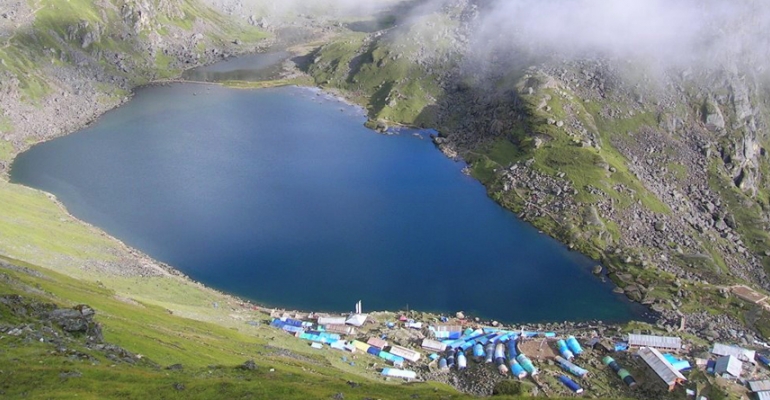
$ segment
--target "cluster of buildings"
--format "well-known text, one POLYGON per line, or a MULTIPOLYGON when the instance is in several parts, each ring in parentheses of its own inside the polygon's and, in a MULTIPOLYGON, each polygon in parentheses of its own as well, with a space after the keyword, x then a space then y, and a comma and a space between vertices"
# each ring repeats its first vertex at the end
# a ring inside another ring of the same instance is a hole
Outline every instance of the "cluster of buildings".
MULTIPOLYGON (((770 366, 770 360, 756 351, 728 344, 715 343, 711 349, 708 358, 694 357, 696 368, 703 369, 709 374, 733 381, 739 384, 746 384, 757 399, 770 400, 770 380, 758 380, 752 381, 745 378, 754 376, 759 364, 770 366)), ((677 354, 685 350, 679 337, 634 334, 630 334, 627 343, 629 350, 636 350, 638 355, 641 359, 670 390, 674 390, 677 385, 684 384, 687 380, 683 373, 689 371, 693 368, 688 361, 678 359, 672 353, 677 354)))
MULTIPOLYGON (((535 360, 551 359, 573 379, 561 374, 557 380, 577 393, 583 390, 577 382, 588 379, 589 371, 575 364, 574 358, 582 352, 580 343, 572 336, 560 339, 555 332, 533 332, 504 330, 497 327, 468 327, 467 321, 461 320, 451 324, 445 317, 439 324, 425 324, 403 317, 397 321, 365 327, 368 315, 362 313, 359 302, 355 312, 347 316, 322 316, 310 314, 301 319, 275 316, 271 325, 308 341, 316 348, 328 347, 348 352, 368 354, 380 358, 386 367, 381 370, 383 375, 396 378, 415 379, 420 371, 460 371, 470 366, 466 360, 474 359, 481 365, 491 362, 505 376, 534 379, 538 384, 537 369, 524 353, 531 350, 527 343, 536 342, 549 349, 548 355, 537 354, 535 360), (391 329, 400 329, 408 334, 408 339, 389 338, 388 334, 398 332, 391 329)), ((692 354, 679 337, 650 335, 631 333, 626 340, 614 341, 604 338, 594 338, 584 343, 586 347, 603 349, 605 353, 632 355, 631 359, 623 358, 634 365, 644 364, 649 371, 643 385, 655 385, 673 392, 678 386, 695 387, 687 384, 689 372, 695 368, 746 386, 757 400, 770 400, 770 380, 755 379, 758 365, 770 366, 770 360, 756 351, 726 344, 715 343, 708 353, 700 353, 695 357, 684 358, 681 354, 692 354)), ((631 388, 638 384, 630 372, 608 355, 602 362, 618 375, 631 388)), ((687 390, 688 395, 695 395, 693 388, 687 390)), ((644 372, 637 368, 633 368, 639 373, 644 372)))

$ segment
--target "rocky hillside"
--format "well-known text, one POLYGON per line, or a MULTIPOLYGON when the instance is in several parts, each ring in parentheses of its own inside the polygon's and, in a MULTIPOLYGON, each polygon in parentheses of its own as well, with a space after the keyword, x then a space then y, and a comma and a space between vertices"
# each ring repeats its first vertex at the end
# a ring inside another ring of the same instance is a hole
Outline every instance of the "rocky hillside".
POLYGON ((97 2, 82 0, 37 0, 33 1, 11 1, 3 7, 0 17, 0 149, 0 173, 6 173, 11 156, 35 142, 70 132, 87 123, 103 112, 124 102, 133 87, 158 79, 176 77, 184 68, 222 58, 234 52, 252 51, 266 35, 256 28, 233 22, 196 0, 106 0, 97 2))
POLYGON ((603 262, 612 278, 629 297, 659 309, 671 321, 688 314, 693 331, 708 331, 710 315, 727 311, 735 320, 752 324, 759 306, 728 300, 725 287, 739 282, 769 290, 770 252, 767 144, 768 94, 766 76, 747 65, 735 64, 712 68, 661 69, 611 58, 593 57, 561 60, 529 59, 502 52, 487 54, 474 53, 473 33, 486 10, 471 0, 449 1, 376 32, 354 32, 318 49, 307 69, 320 85, 343 90, 353 99, 367 105, 372 125, 405 124, 437 127, 441 134, 434 142, 449 156, 462 158, 470 164, 470 173, 485 183, 492 198, 561 241, 603 262))

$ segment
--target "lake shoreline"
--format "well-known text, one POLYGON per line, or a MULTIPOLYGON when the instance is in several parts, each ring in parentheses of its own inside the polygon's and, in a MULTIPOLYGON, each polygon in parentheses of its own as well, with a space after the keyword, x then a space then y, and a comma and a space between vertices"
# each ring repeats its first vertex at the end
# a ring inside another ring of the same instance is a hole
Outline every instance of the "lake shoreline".
MULTIPOLYGON (((511 230, 518 232, 519 228, 507 225, 514 219, 514 216, 508 212, 501 209, 482 194, 479 198, 478 190, 482 189, 475 180, 471 180, 460 173, 459 167, 455 166, 451 168, 457 172, 453 172, 443 169, 448 165, 455 163, 449 160, 437 152, 432 144, 427 142, 417 145, 415 141, 417 140, 406 134, 402 135, 402 139, 389 139, 385 142, 382 142, 383 139, 366 139, 371 138, 381 137, 381 135, 372 135, 373 131, 360 125, 366 118, 363 109, 356 105, 352 105, 348 106, 347 103, 342 103, 342 100, 339 96, 331 95, 317 88, 313 88, 299 87, 300 88, 272 91, 259 94, 257 98, 263 98, 266 100, 259 100, 270 102, 274 100, 267 100, 272 98, 278 93, 282 93, 283 98, 293 104, 298 100, 292 100, 298 96, 305 98, 309 108, 311 104, 318 104, 318 106, 312 105, 313 113, 322 113, 316 116, 322 118, 321 115, 328 116, 333 119, 338 119, 337 115, 348 115, 356 120, 349 120, 348 117, 341 117, 348 121, 342 130, 349 132, 350 137, 343 139, 348 144, 350 139, 357 143, 361 140, 365 143, 370 143, 366 146, 374 146, 379 149, 384 144, 388 144, 385 148, 391 148, 387 151, 396 151, 397 154, 412 154, 407 157, 416 157, 419 153, 419 159, 423 159, 422 163, 426 163, 425 167, 430 166, 428 170, 423 171, 419 176, 424 176, 425 172, 430 171, 445 171, 438 175, 432 175, 437 172, 430 173, 433 178, 430 178, 432 182, 443 182, 447 179, 452 182, 466 182, 456 188, 464 187, 473 181, 473 193, 469 192, 466 193, 464 189, 456 194, 461 196, 457 199, 466 199, 453 206, 449 206, 455 213, 459 210, 464 210, 461 215, 465 215, 466 213, 470 212, 479 216, 485 215, 485 218, 503 218, 496 221, 498 221, 488 226, 494 226, 498 228, 489 228, 494 230, 502 228, 500 227, 505 226, 504 231, 498 232, 502 234, 511 230), (485 206, 478 208, 474 208, 469 211, 467 207, 478 202, 482 202, 485 206), (494 209, 495 217, 489 215, 489 209, 494 209), (342 114, 335 111, 339 111, 341 106, 346 111, 342 114), (429 154, 432 156, 426 158, 422 157, 429 154), (467 199, 474 199, 469 203, 467 199), (506 214, 497 216, 497 213, 506 214), (447 174, 446 178, 440 177, 447 174), (454 176, 454 178, 449 178, 449 176, 454 176)), ((591 312, 593 306, 587 306, 576 308, 573 306, 553 308, 549 308, 541 310, 540 308, 544 301, 544 297, 538 298, 532 305, 531 311, 524 307, 521 311, 508 311, 503 313, 489 311, 495 309, 502 309, 498 302, 484 300, 485 293, 495 293, 504 288, 501 287, 495 288, 492 292, 471 290, 472 293, 468 293, 464 296, 462 295, 463 291, 457 292, 455 288, 451 290, 453 294, 450 298, 441 297, 434 300, 427 294, 417 296, 416 294, 414 296, 410 294, 403 296, 403 301, 401 296, 397 296, 389 301, 382 301, 387 298, 378 295, 378 296, 368 298, 370 304, 374 304, 377 309, 391 309, 393 305, 383 305, 390 303, 397 303, 401 301, 412 303, 418 308, 426 308, 425 305, 428 305, 427 309, 450 311, 456 308, 466 308, 462 305, 469 303, 472 310, 476 307, 474 304, 478 305, 478 315, 490 315, 512 322, 524 322, 556 321, 564 319, 576 321, 589 320, 596 317, 592 317, 591 313, 601 319, 607 319, 612 320, 616 319, 621 320, 634 319, 637 312, 625 317, 619 314, 621 309, 626 306, 620 303, 626 303, 630 306, 632 303, 627 302, 625 299, 621 302, 615 303, 622 298, 622 296, 610 295, 610 291, 611 287, 606 284, 600 284, 599 280, 590 274, 590 267, 587 265, 593 261, 587 260, 582 260, 578 254, 574 253, 572 257, 577 257, 581 266, 580 271, 574 270, 575 278, 579 277, 579 281, 591 282, 590 288, 595 282, 596 290, 595 294, 587 294, 595 292, 590 290, 586 292, 586 296, 581 295, 578 286, 574 286, 566 292, 562 289, 557 289, 560 284, 548 284, 548 289, 546 292, 550 293, 555 291, 559 293, 572 293, 571 296, 578 296, 587 301, 590 298, 595 299, 597 304, 602 310, 598 312, 591 312), (513 312, 513 316, 505 317, 506 314, 509 314, 513 312), (419 296, 425 299, 425 300, 418 300, 419 296), (379 301, 381 305, 376 305, 379 301), (418 306, 422 302, 423 306, 418 306), (539 316, 541 312, 544 316, 539 316), (547 316, 551 314, 554 316, 547 316)), ((183 86, 177 87, 169 91, 163 87, 150 93, 143 93, 140 97, 137 104, 130 106, 134 110, 145 109, 148 101, 156 101, 162 104, 168 104, 177 103, 173 96, 184 96, 179 99, 190 99, 191 104, 208 104, 212 102, 219 104, 218 96, 223 95, 228 99, 236 92, 228 92, 227 88, 202 92, 198 91, 194 85, 190 86, 183 86), (198 98, 191 97, 195 93, 199 94, 198 98), (144 106, 140 104, 145 104, 144 106)), ((213 270, 207 271, 200 270, 199 267, 192 267, 186 263, 182 273, 186 275, 195 281, 203 281, 219 290, 249 299, 258 303, 265 302, 268 304, 275 302, 282 303, 283 301, 274 292, 269 290, 264 298, 259 296, 260 291, 256 289, 259 286, 249 285, 254 287, 254 293, 245 293, 240 289, 236 290, 226 285, 223 281, 231 278, 226 278, 229 274, 222 274, 213 270)), ((515 257, 511 252, 517 253, 516 246, 512 247, 505 245, 508 249, 503 252, 498 254, 497 250, 491 249, 499 249, 502 243, 497 243, 504 237, 511 234, 511 232, 505 234, 498 240, 492 240, 489 244, 485 238, 482 243, 470 242, 462 246, 468 249, 460 252, 462 259, 469 257, 474 258, 469 254, 475 254, 477 250, 470 250, 469 246, 475 249, 481 249, 482 247, 475 247, 481 245, 484 248, 489 247, 489 249, 482 252, 489 255, 477 261, 486 263, 490 260, 482 261, 489 257, 500 257, 511 262, 515 257)), ((562 265, 557 267, 553 264, 555 260, 565 256, 555 254, 545 257, 550 252, 542 253, 543 250, 535 250, 525 251, 526 257, 532 257, 543 258, 543 261, 537 260, 539 264, 541 261, 544 269, 549 265, 554 265, 554 272, 561 271, 556 276, 561 276, 564 272, 571 276, 572 272, 567 272, 571 270, 572 263, 578 261, 572 261, 565 259, 564 262, 555 262, 562 265)), ((532 243, 539 243, 537 248, 540 249, 539 245, 549 247, 554 246, 563 250, 558 250, 557 254, 573 254, 572 252, 567 252, 563 245, 548 239, 540 233, 534 233, 528 225, 517 223, 514 226, 519 226, 528 227, 524 230, 516 234, 522 234, 526 231, 526 236, 521 237, 535 239, 542 236, 543 243, 540 243, 541 238, 532 243)), ((414 267, 421 266, 426 267, 425 271, 434 270, 440 265, 447 265, 446 261, 439 261, 444 258, 443 251, 435 254, 435 251, 426 253, 425 259, 414 264, 414 267)), ((129 241, 134 248, 139 242, 152 243, 164 243, 163 237, 169 237, 168 233, 162 234, 158 237, 141 235, 140 231, 134 231, 138 232, 130 236, 132 237, 139 234, 135 239, 129 239, 129 241)), ((209 249, 199 256, 193 257, 198 259, 222 260, 227 259, 237 253, 217 255, 216 249, 209 249)), ((334 144, 334 142, 328 142, 328 137, 323 136, 314 139, 316 144, 311 147, 313 152, 317 149, 316 145, 320 145, 330 150, 338 148, 338 144, 334 144)), ((60 158, 56 154, 60 152, 62 148, 58 147, 60 151, 55 151, 53 147, 48 146, 44 146, 46 156, 42 159, 49 160, 54 160, 60 158)), ((110 115, 106 120, 101 122, 108 124, 106 126, 111 126, 110 130, 115 130, 115 122, 123 120, 119 113, 110 115)), ((379 260, 379 257, 374 257, 373 260, 377 260, 376 263, 383 265, 380 267, 402 264, 397 260, 393 260, 389 257, 379 260)), ((28 166, 33 165, 37 165, 40 160, 37 155, 29 159, 30 155, 26 155, 23 164, 28 166)), ((159 258, 169 265, 175 265, 181 261, 179 259, 167 258, 172 255, 167 253, 159 258)), ((74 139, 65 141, 64 143, 74 143, 73 140, 78 143, 92 143, 93 136, 82 136, 82 139, 74 139)), ((325 309, 335 310, 344 309, 344 305, 345 301, 341 301, 337 299, 330 299, 329 301, 337 305, 325 309)), ((209 148, 216 148, 221 147, 215 143, 223 141, 223 137, 232 137, 225 133, 225 136, 218 135, 210 139, 214 141, 209 148)), ((278 279, 276 282, 284 281, 289 278, 285 275, 281 278, 279 270, 271 269, 271 273, 275 275, 271 280, 278 279)), ((150 105, 149 109, 153 109, 156 116, 152 118, 166 119, 165 114, 154 106, 150 105)), ((145 165, 148 163, 140 161, 143 157, 134 158, 141 153, 138 153, 133 156, 126 156, 126 160, 135 160, 140 165, 145 165)), ((411 175, 415 166, 409 167, 402 162, 396 164, 404 166, 399 168, 407 168, 402 172, 411 175)), ((72 147, 61 156, 67 159, 80 158, 71 152, 72 147)), ((56 190, 48 186, 42 186, 36 185, 36 187, 44 188, 53 192, 64 195, 65 193, 60 190, 56 190)), ((393 181, 392 185, 397 185, 393 189, 400 193, 401 181, 402 180, 398 179, 393 181)), ((307 308, 302 301, 289 302, 294 307, 307 308)), ((400 200, 393 199, 386 202, 390 204, 402 204, 402 201, 411 201, 406 199, 400 200)), ((128 149, 133 149, 135 146, 127 144, 121 139, 122 146, 130 146, 128 147, 122 147, 124 153, 128 149)), ((75 215, 84 216, 82 207, 78 210, 79 206, 75 206, 75 215)), ((342 157, 346 159, 351 155, 355 160, 359 157, 353 155, 365 150, 361 148, 348 156, 342 157)), ((449 289, 449 286, 444 286, 441 279, 432 283, 432 286, 438 285, 449 289)), ((237 98, 252 98, 252 94, 245 94, 237 95, 237 98)), ((408 246, 410 252, 417 251, 424 254, 422 249, 417 250, 414 246, 408 246)), ((88 154, 99 154, 102 150, 90 150, 88 154)), ((431 200, 426 199, 426 204, 434 204, 439 199, 431 200)), ((180 132, 187 132, 190 127, 180 127, 180 132)), ((14 179, 20 179, 21 183, 26 181, 20 175, 17 175, 14 179)), ((87 168, 93 168, 93 160, 90 160, 87 168)), ((424 207, 419 207, 420 213, 424 215, 425 213, 424 207)), ((140 141, 136 143, 136 148, 143 148, 140 141)), ((107 212, 104 203, 100 208, 103 212, 107 212)), ((522 264, 514 270, 523 269, 526 264, 522 264)), ((254 125, 255 121, 246 122, 245 125, 254 125)), ((326 260, 317 266, 320 267, 331 260, 326 260)), ((553 292, 549 297, 558 296, 563 296, 553 292)), ((392 273, 402 273, 398 267, 392 273)), ((98 136, 109 141, 109 136, 98 136)), ((385 160, 397 155, 393 154, 390 156, 385 156, 385 160)), ((154 136, 151 130, 147 133, 150 137, 154 136)), ((199 122, 192 122, 193 126, 198 126, 199 122)), ((99 125, 91 129, 101 130, 99 125)), ((511 268, 519 264, 514 263, 507 268, 511 268)), ((37 149, 35 154, 40 154, 41 149, 37 149)), ((95 142, 105 144, 101 139, 95 142)), ((96 168, 110 168, 105 165, 96 168)), ((107 174, 104 179, 112 179, 107 174)), ((281 196, 291 195, 291 191, 281 196)), ((122 200, 116 200, 118 204, 122 204, 122 200)), ((513 297, 515 299, 524 295, 517 295, 513 297)), ((110 154, 112 154, 112 150, 105 150, 110 154)), ((80 190, 87 190, 84 185, 80 190)), ((190 216, 195 219, 199 218, 194 215, 190 216)), ((441 217, 437 217, 442 221, 446 219, 441 217)), ((371 156, 363 156, 364 160, 371 156)), ((66 201, 67 204, 70 204, 71 199, 66 201)), ((210 205, 206 209, 217 206, 210 205)), ((273 137, 267 131, 268 137, 273 137)), ((23 171, 29 167, 19 170, 19 172, 23 171)), ((465 263, 471 262, 475 261, 466 260, 465 263)), ((209 264, 218 261, 208 261, 209 264)), ((416 291, 409 291, 409 293, 417 293, 416 291)), ((340 134, 334 133, 335 138, 340 134)), ((347 168, 354 168, 350 164, 347 168)), ((225 141, 230 141, 236 138, 232 138, 225 141)), ((122 238, 127 239, 127 236, 121 236, 122 238)), ((419 256, 418 259, 423 259, 423 256, 419 256)), ((528 243, 530 239, 526 239, 525 242, 528 243)), ((91 178, 85 178, 90 182, 91 178)), ((410 189, 407 193, 413 193, 410 189)), ((408 240, 414 244, 414 240, 408 240)), ((461 231, 456 233, 462 235, 461 231)), ((354 262, 352 264, 358 265, 358 263, 354 262)), ((98 134, 96 131, 91 134, 98 134)), ((62 176, 56 179, 61 180, 62 176)), ((250 212, 244 215, 251 215, 250 212)), ((456 250, 450 253, 457 253, 456 250)), ((495 265, 496 262, 488 265, 495 265)), ((219 152, 211 154, 221 154, 219 152)), ((408 215, 411 215, 412 211, 410 211, 408 215)), ((145 126, 144 130, 149 129, 145 126)), ((277 113, 283 113, 281 110, 277 113)), ((104 226, 102 223, 98 226, 104 226)), ((218 234, 217 237, 223 237, 218 234)), ((413 183, 408 186, 412 187, 413 183)), ((123 174, 127 173, 123 170, 123 174)), ((199 176, 197 172, 195 176, 199 176)), ((77 187, 81 187, 78 183, 77 187)), ((448 186, 447 188, 456 186, 448 186)), ((453 200, 450 204, 454 204, 453 200)), ((356 216, 355 220, 359 220, 356 216)), ((123 242, 125 246, 127 242, 123 242)), ((157 252, 153 254, 159 255, 157 252)), ((173 267, 178 270, 180 268, 173 267)), ((469 287, 466 292, 471 289, 469 287)), ((434 210, 434 207, 429 208, 434 210)), ((500 293, 501 296, 505 294, 500 293)), ((276 128, 270 128, 274 130, 276 128)), ((348 149, 350 152, 352 149, 348 149)), ((175 161, 174 165, 177 165, 175 161)), ((389 169, 387 171, 393 171, 389 169)), ((413 194, 409 196, 415 196, 413 194)), ((505 243, 511 243, 507 241, 505 243)), ((341 262, 339 259, 337 262, 341 262)), ((317 264, 312 262, 311 264, 317 264)), ((324 268, 330 268, 329 266, 324 268)), ((229 146, 224 147, 229 148, 229 146)), ((111 159, 112 157, 107 157, 111 159)), ((88 220, 93 221, 93 219, 88 220)), ((115 227, 113 223, 113 228, 115 227)))
MULTIPOLYGON (((109 236, 122 250, 134 257, 139 264, 148 266, 147 270, 138 274, 141 276, 145 275, 154 276, 158 274, 178 277, 191 283, 215 291, 222 295, 231 296, 238 301, 252 302, 241 297, 202 284, 196 281, 178 269, 168 264, 163 263, 132 247, 111 235, 107 235, 103 230, 91 224, 78 220, 81 223, 96 231, 101 235, 109 236)), ((332 99, 344 102, 359 109, 364 117, 366 114, 365 109, 360 105, 346 98, 343 93, 328 90, 315 86, 301 86, 317 93, 323 93, 332 99)), ((133 99, 137 91, 147 87, 162 86, 168 85, 176 82, 165 80, 151 82, 134 88, 131 93, 114 106, 104 111, 105 112, 115 109, 133 99)), ((42 191, 57 204, 57 206, 73 219, 75 219, 66 207, 52 195, 42 191)), ((81 125, 80 129, 91 126, 103 113, 81 125)), ((183 81, 186 83, 226 86, 218 83, 200 82, 193 82, 183 81)), ((56 136, 55 137, 64 136, 80 130, 76 129, 68 133, 56 136)), ((47 141, 53 138, 49 138, 42 141, 47 141)), ((373 133, 378 131, 370 129, 373 133)))

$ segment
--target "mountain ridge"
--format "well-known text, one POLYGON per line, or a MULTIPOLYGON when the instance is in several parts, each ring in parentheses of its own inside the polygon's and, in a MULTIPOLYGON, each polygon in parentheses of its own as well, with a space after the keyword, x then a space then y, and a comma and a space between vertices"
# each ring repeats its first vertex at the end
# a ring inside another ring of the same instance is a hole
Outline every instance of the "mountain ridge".
MULTIPOLYGON (((704 305, 727 311, 720 303, 720 287, 743 283, 767 290, 770 240, 767 234, 768 209, 765 119, 768 103, 762 74, 739 70, 737 65, 706 70, 664 69, 613 58, 541 59, 508 57, 505 53, 487 55, 474 53, 473 28, 485 10, 475 1, 449 1, 421 18, 402 21, 388 30, 346 36, 317 49, 307 70, 320 86, 344 90, 350 98, 368 107, 371 127, 405 124, 437 128, 441 134, 433 140, 447 156, 461 158, 470 163, 470 173, 485 184, 491 197, 544 231, 610 267, 610 276, 630 298, 654 306, 673 327, 681 315, 693 315, 693 332, 706 331, 709 317, 700 314, 704 305), (420 29, 429 33, 420 41, 402 43, 402 38, 418 37, 420 29)), ((743 311, 733 309, 727 312, 739 325, 743 311)))

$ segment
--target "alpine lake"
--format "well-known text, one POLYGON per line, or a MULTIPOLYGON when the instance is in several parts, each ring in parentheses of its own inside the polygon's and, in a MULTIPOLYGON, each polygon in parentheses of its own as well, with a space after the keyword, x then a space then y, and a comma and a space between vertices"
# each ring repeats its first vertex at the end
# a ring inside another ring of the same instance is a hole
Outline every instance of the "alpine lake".
MULTIPOLYGON (((462 310, 467 314, 508 322, 578 321, 595 320, 618 322, 641 318, 647 309, 612 291, 613 286, 591 273, 596 262, 546 236, 491 200, 480 183, 461 172, 464 164, 446 158, 429 140, 430 131, 399 129, 386 136, 365 128, 365 111, 314 88, 232 89, 213 84, 181 83, 138 89, 130 102, 104 115, 86 129, 36 146, 17 157, 12 166, 11 181, 55 194, 74 216, 99 227, 115 237, 207 285, 269 306, 316 311, 350 311, 358 299, 363 301, 364 311, 410 309, 446 313, 462 310)), ((191 80, 262 79, 288 56, 284 53, 268 53, 230 60, 184 74, 191 80)))

